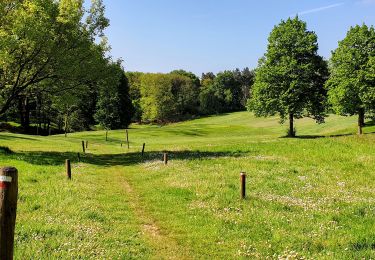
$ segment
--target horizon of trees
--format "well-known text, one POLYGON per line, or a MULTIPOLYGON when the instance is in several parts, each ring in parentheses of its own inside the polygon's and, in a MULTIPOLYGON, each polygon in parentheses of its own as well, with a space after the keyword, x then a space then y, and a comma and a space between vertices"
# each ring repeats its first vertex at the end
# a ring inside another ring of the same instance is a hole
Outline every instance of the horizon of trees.
MULTIPOLYGON (((295 137, 294 119, 310 117, 322 124, 328 113, 333 112, 342 115, 358 115, 358 134, 362 133, 366 117, 373 117, 375 110, 375 31, 373 26, 355 26, 350 28, 346 37, 342 40, 329 61, 324 60, 318 53, 317 35, 307 29, 307 24, 297 17, 281 21, 270 33, 267 51, 259 61, 258 67, 253 71, 248 68, 222 71, 216 74, 211 72, 203 73, 200 77, 184 70, 176 70, 166 73, 125 72, 120 60, 114 60, 109 54, 110 47, 103 32, 110 22, 104 15, 105 7, 102 0, 93 0, 90 8, 84 9, 83 0, 40 0, 36 1, 5 0, 0 2, 0 120, 19 123, 24 133, 40 134, 65 133, 90 129, 98 124, 106 130, 126 128, 133 122, 164 124, 206 115, 247 110, 253 111, 256 116, 267 116, 280 115, 280 123, 289 122, 288 136, 295 137)), ((2 123, 1 127, 10 127, 2 123)))

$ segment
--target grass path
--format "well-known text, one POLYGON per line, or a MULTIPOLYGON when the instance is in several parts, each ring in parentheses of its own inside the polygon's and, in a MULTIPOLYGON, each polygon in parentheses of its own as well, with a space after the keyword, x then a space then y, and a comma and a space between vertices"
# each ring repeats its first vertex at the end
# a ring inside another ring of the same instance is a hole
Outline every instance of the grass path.
POLYGON ((140 223, 142 232, 150 246, 152 245, 153 259, 191 259, 188 255, 186 248, 180 247, 174 239, 168 236, 166 230, 162 230, 158 225, 154 218, 148 213, 144 205, 139 196, 133 189, 127 180, 125 179, 122 168, 116 167, 118 168, 111 168, 110 170, 115 172, 115 175, 125 190, 129 198, 128 202, 131 209, 140 223))

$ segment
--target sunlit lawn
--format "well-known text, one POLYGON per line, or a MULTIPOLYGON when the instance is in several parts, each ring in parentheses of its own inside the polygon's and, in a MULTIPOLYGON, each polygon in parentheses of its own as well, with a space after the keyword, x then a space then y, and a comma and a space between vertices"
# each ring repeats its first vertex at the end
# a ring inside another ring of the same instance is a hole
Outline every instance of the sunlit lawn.
POLYGON ((102 131, 71 134, 66 138, 62 136, 40 137, 0 133, 0 146, 8 146, 14 152, 11 156, 0 152, 0 165, 15 165, 19 171, 19 198, 16 233, 16 258, 106 258, 110 259, 149 258, 221 258, 280 258, 367 259, 375 258, 375 133, 375 126, 367 126, 363 136, 356 136, 356 118, 329 117, 326 124, 316 125, 310 118, 297 121, 297 133, 301 138, 283 138, 287 130, 278 124, 278 118, 255 118, 247 111, 165 126, 134 126, 129 130, 130 150, 125 143, 125 131, 110 131, 108 143, 102 131), (248 198, 242 202, 239 198, 239 175, 242 170, 248 173, 248 198), (73 181, 65 179, 64 159, 71 159, 73 164, 73 181), (168 165, 163 165, 161 154, 167 150, 170 158, 168 165), (89 145, 86 155, 82 154, 81 140, 88 140, 89 145), (143 142, 147 144, 144 159, 140 154, 143 142), (78 163, 77 152, 81 152, 82 162, 78 163))

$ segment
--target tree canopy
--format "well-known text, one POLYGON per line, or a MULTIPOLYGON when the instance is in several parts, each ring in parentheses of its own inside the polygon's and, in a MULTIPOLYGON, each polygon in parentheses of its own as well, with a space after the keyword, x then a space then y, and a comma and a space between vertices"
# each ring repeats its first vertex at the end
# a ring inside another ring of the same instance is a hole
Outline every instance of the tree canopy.
POLYGON ((331 76, 326 85, 328 90, 329 100, 335 112, 342 115, 358 115, 358 133, 361 134, 366 112, 374 111, 375 105, 375 31, 373 27, 369 27, 365 25, 359 26, 358 25, 349 29, 346 38, 339 42, 339 46, 332 54, 330 62, 330 68, 331 76))
POLYGON ((252 96, 248 104, 248 109, 254 112, 256 116, 271 116, 279 113, 282 123, 289 117, 289 136, 295 136, 294 123, 294 119, 308 116, 314 118, 318 123, 324 122, 326 98, 326 91, 324 88, 324 83, 328 75, 327 63, 317 54, 318 48, 317 37, 315 33, 307 30, 307 25, 297 17, 283 21, 273 29, 269 37, 267 51, 262 59, 260 59, 258 68, 256 70, 255 81, 252 92, 252 96))

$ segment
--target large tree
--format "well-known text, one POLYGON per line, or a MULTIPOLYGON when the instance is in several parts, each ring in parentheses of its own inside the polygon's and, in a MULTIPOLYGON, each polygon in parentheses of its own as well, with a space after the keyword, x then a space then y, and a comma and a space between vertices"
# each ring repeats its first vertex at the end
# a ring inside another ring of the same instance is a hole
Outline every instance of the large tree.
POLYGON ((365 113, 369 112, 375 108, 375 79, 374 75, 375 65, 375 31, 373 27, 369 27, 365 25, 359 26, 358 25, 349 29, 345 39, 339 42, 338 48, 332 54, 330 65, 331 75, 326 85, 328 89, 329 100, 336 113, 343 115, 358 115, 358 134, 362 134, 362 128, 365 122, 365 113))
POLYGON ((104 7, 101 0, 93 0, 90 10, 86 11, 83 7, 83 0, 61 0, 15 1, 3 0, 0 5, 0 116, 6 113, 20 97, 28 96, 31 88, 48 86, 49 92, 63 91, 68 88, 87 83, 93 77, 97 77, 99 69, 105 63, 104 54, 106 50, 106 45, 96 44, 95 40, 102 35, 103 29, 108 25, 108 21, 104 16, 104 7), (60 89, 51 89, 56 86, 60 89))
POLYGON ((326 93, 324 86, 325 81, 328 75, 327 65, 323 58, 317 54, 318 48, 317 37, 315 33, 307 30, 306 24, 297 17, 283 21, 273 29, 268 39, 269 43, 264 57, 260 59, 258 68, 256 70, 255 82, 252 91, 252 96, 248 104, 248 109, 254 112, 256 116, 271 116, 279 113, 282 123, 289 118, 289 127, 288 136, 295 137, 294 119, 306 116, 314 118, 319 123, 324 122, 325 111, 326 93))

